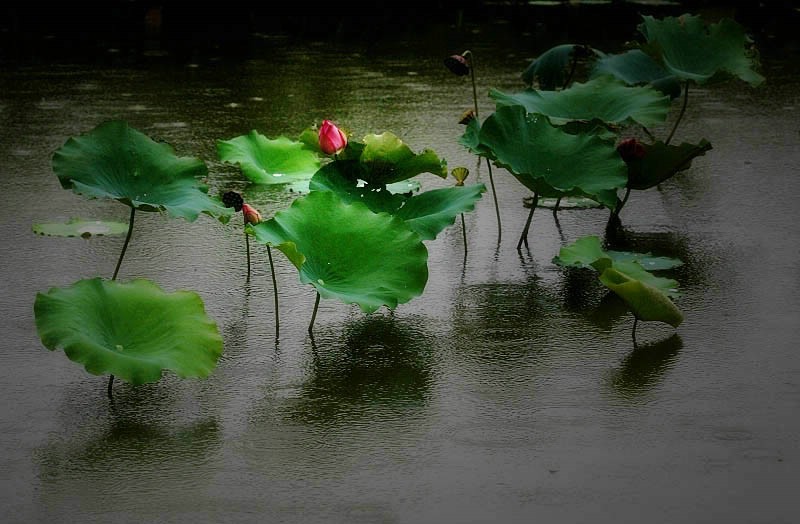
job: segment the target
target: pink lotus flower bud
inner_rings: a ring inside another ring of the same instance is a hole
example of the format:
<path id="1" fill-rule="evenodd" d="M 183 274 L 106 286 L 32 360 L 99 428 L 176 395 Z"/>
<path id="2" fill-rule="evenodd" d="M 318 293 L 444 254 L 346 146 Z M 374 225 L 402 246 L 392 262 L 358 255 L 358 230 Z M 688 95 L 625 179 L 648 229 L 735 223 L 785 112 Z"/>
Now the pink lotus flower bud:
<path id="1" fill-rule="evenodd" d="M 646 150 L 643 144 L 642 144 L 635 138 L 629 138 L 624 140 L 617 146 L 617 150 L 623 160 L 627 162 L 634 159 L 640 159 L 646 157 Z"/>
<path id="2" fill-rule="evenodd" d="M 253 207 L 248 204 L 244 203 L 241 207 L 245 223 L 256 224 L 260 223 L 262 221 L 262 217 L 259 211 Z"/>
<path id="3" fill-rule="evenodd" d="M 336 154 L 345 148 L 347 144 L 347 136 L 334 124 L 328 120 L 324 120 L 319 131 L 319 144 L 322 151 L 326 154 L 331 155 Z"/>

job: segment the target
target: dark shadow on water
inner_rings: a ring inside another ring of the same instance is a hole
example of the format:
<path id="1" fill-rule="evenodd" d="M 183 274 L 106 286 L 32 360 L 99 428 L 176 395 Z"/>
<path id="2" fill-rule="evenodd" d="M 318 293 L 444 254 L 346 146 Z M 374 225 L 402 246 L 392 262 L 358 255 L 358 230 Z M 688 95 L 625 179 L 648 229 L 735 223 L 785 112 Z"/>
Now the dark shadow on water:
<path id="1" fill-rule="evenodd" d="M 620 396 L 627 399 L 634 399 L 646 393 L 658 384 L 665 372 L 673 366 L 683 345 L 682 338 L 678 334 L 674 334 L 668 338 L 655 342 L 639 345 L 626 356 L 618 369 L 612 373 L 609 386 Z"/>

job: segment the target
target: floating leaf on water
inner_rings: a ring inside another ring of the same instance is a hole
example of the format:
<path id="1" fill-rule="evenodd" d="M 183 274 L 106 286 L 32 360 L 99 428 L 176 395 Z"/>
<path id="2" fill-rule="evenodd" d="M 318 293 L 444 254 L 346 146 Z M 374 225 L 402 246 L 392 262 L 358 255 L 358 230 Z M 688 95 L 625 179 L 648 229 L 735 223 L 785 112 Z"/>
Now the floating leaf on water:
<path id="1" fill-rule="evenodd" d="M 93 236 L 109 236 L 126 234 L 128 230 L 128 224 L 114 221 L 86 220 L 77 218 L 73 218 L 65 223 L 43 223 L 33 225 L 33 232 L 37 234 L 45 236 L 68 237 L 76 237 L 89 238 Z"/>

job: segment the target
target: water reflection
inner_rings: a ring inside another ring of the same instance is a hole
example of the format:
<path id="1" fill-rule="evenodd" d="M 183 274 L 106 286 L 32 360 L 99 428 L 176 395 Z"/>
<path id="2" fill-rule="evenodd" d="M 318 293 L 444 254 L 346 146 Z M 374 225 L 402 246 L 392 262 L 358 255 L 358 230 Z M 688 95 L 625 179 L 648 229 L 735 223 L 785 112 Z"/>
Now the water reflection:
<path id="1" fill-rule="evenodd" d="M 678 334 L 674 334 L 668 338 L 660 341 L 637 345 L 624 359 L 619 369 L 614 371 L 610 379 L 610 387 L 620 396 L 627 399 L 634 399 L 648 392 L 658 384 L 665 372 L 673 366 L 683 345 L 682 338 Z"/>

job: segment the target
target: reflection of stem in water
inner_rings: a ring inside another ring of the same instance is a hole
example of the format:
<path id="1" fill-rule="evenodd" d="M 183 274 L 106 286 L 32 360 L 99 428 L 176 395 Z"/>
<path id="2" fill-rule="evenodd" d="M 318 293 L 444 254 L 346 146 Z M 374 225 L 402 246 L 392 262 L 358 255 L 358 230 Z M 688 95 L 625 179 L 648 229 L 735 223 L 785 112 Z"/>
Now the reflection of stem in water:
<path id="1" fill-rule="evenodd" d="M 276 339 L 279 338 L 279 306 L 276 275 L 274 268 L 273 259 L 271 254 L 271 250 L 269 245 L 267 245 L 267 251 L 270 268 L 274 294 L 275 323 Z"/>
<path id="2" fill-rule="evenodd" d="M 109 378 L 107 389 L 107 394 L 108 398 L 113 400 L 113 392 L 112 388 L 114 380 L 114 376 L 112 373 Z"/>
<path id="3" fill-rule="evenodd" d="M 687 106 L 688 98 L 689 81 L 687 80 L 685 84 L 683 102 L 681 110 L 673 127 L 669 135 L 665 141 L 665 145 L 669 145 L 670 142 L 673 137 L 678 126 L 685 112 Z"/>
<path id="4" fill-rule="evenodd" d="M 488 171 L 490 184 L 495 208 L 498 227 L 498 244 L 500 243 L 502 234 L 502 228 L 499 208 L 491 164 L 488 158 L 485 158 Z M 473 95 L 474 109 L 475 117 L 478 118 L 479 116 L 475 75 L 474 56 L 470 50 L 466 50 L 461 56 L 469 57 L 469 66 L 471 78 Z"/>
<path id="5" fill-rule="evenodd" d="M 116 265 L 112 278 L 112 280 L 116 280 L 123 259 L 130 241 L 132 234 L 134 224 L 135 212 L 135 207 L 131 207 L 131 211 L 129 221 L 128 231 L 125 239 L 121 253 Z"/>
<path id="6" fill-rule="evenodd" d="M 248 282 L 250 280 L 251 272 L 251 257 L 250 248 L 249 235 L 245 232 L 246 247 L 247 257 L 247 276 L 246 278 Z"/>
<path id="7" fill-rule="evenodd" d="M 527 248 L 528 246 L 528 240 L 527 238 L 534 212 L 538 204 L 539 197 L 538 193 L 534 193 L 532 202 L 531 206 L 531 210 L 529 214 L 524 228 L 517 245 L 518 251 L 524 243 Z"/>
<path id="8" fill-rule="evenodd" d="M 318 291 L 317 293 L 311 320 L 308 329 L 309 334 L 313 334 L 313 327 L 317 313 L 320 300 L 320 295 Z"/>

